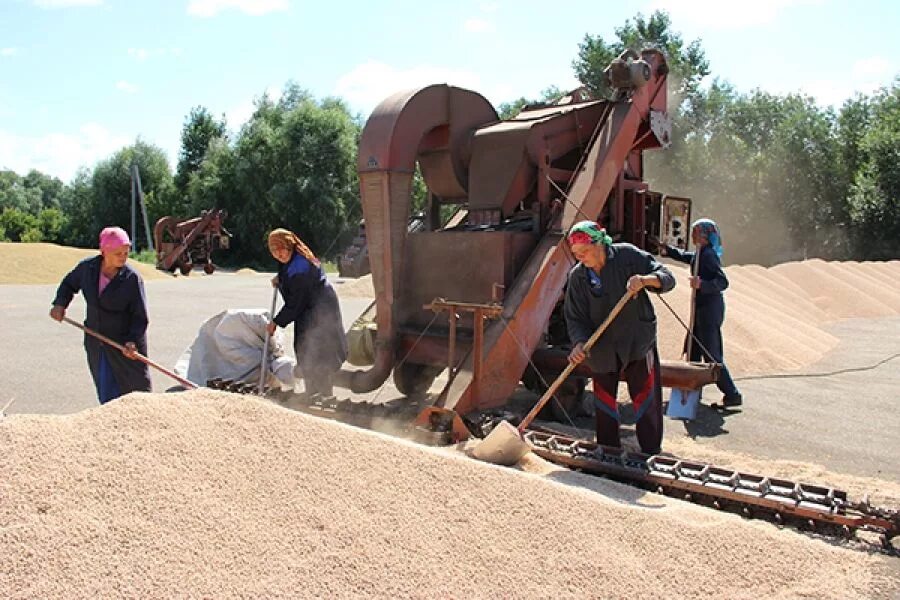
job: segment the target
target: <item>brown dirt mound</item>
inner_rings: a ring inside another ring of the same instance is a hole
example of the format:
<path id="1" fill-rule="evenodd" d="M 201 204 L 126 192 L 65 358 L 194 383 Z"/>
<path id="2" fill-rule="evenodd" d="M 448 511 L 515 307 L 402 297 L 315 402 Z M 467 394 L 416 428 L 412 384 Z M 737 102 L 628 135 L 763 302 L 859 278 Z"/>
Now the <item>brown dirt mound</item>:
<path id="1" fill-rule="evenodd" d="M 73 248 L 46 243 L 20 243 L 0 242 L 0 284 L 46 284 L 59 283 L 66 274 L 81 260 L 98 254 L 98 250 Z M 162 278 L 166 276 L 152 266 L 131 259 L 128 263 L 146 280 Z"/>
<path id="2" fill-rule="evenodd" d="M 260 400 L 204 390 L 181 394 L 132 394 L 106 406 L 63 417 L 13 415 L 0 421 L 0 554 L 5 559 L 0 584 L 1 597 L 455 597 L 706 597 L 717 591 L 731 598 L 865 598 L 893 584 L 882 575 L 884 560 L 759 522 L 753 522 L 545 465 L 524 465 L 542 476 L 483 464 L 447 450 L 434 450 L 286 410 Z"/>

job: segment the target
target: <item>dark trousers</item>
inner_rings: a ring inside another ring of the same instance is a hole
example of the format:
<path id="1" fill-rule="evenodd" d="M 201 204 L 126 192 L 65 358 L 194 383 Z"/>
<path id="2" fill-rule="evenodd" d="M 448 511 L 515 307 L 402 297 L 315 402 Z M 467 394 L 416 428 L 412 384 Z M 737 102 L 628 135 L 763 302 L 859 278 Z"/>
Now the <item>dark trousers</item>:
<path id="1" fill-rule="evenodd" d="M 113 369 L 107 356 L 106 349 L 101 348 L 99 358 L 99 374 L 96 385 L 100 404 L 104 404 L 121 396 L 122 394 L 114 375 Z"/>
<path id="2" fill-rule="evenodd" d="M 620 420 L 616 400 L 619 378 L 622 373 L 627 384 L 635 415 L 637 437 L 642 452 L 649 454 L 658 454 L 661 450 L 661 445 L 663 434 L 663 420 L 661 375 L 657 350 L 654 346 L 644 359 L 637 360 L 620 367 L 619 371 L 593 375 L 593 391 L 598 400 L 596 415 L 597 444 L 621 448 L 620 433 Z"/>
<path id="3" fill-rule="evenodd" d="M 720 363 L 722 367 L 717 383 L 719 390 L 726 396 L 737 396 L 739 392 L 724 361 L 723 338 L 721 332 L 721 327 L 724 321 L 724 302 L 720 307 L 714 305 L 710 307 L 698 307 L 695 317 L 694 335 L 697 339 L 691 345 L 691 353 L 690 360 L 695 362 L 702 361 Z M 707 352 L 702 352 L 704 347 Z"/>
<path id="4" fill-rule="evenodd" d="M 305 371 L 303 375 L 305 390 L 308 394 L 319 394 L 326 397 L 333 395 L 333 385 L 334 371 L 330 369 L 322 369 L 312 368 Z"/>

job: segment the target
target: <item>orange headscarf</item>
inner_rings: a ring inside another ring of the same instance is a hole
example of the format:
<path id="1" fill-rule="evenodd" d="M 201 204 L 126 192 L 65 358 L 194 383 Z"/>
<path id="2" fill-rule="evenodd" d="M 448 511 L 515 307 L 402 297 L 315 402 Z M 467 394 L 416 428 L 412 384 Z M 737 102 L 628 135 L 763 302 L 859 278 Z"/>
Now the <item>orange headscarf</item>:
<path id="1" fill-rule="evenodd" d="M 290 249 L 302 255 L 312 264 L 319 266 L 320 262 L 305 243 L 292 231 L 282 228 L 278 228 L 269 233 L 268 240 L 269 246 Z"/>

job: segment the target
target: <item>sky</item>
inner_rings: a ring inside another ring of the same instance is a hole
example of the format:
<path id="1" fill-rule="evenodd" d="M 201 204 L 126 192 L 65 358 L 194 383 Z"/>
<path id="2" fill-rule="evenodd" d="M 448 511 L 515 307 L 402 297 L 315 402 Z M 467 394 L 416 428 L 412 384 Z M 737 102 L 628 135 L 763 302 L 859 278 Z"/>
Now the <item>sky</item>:
<path id="1" fill-rule="evenodd" d="M 236 132 L 252 113 L 254 100 L 266 93 L 277 98 L 287 81 L 294 81 L 317 97 L 340 96 L 364 119 L 381 100 L 398 90 L 446 82 L 479 92 L 496 105 L 524 96 L 534 98 L 551 84 L 567 90 L 578 86 L 571 65 L 586 34 L 613 41 L 615 29 L 636 15 L 665 9 L 685 41 L 700 39 L 713 75 L 731 83 L 742 93 L 758 88 L 773 93 L 802 92 L 815 98 L 821 106 L 837 106 L 856 93 L 869 94 L 900 76 L 900 3 L 895 0 L 759 0 L 735 2 L 724 0 L 640 0 L 636 1 L 570 0 L 564 3 L 530 0 L 445 1 L 381 0 L 375 2 L 306 0 L 0 0 L 0 167 L 24 174 L 34 168 L 68 182 L 79 167 L 90 167 L 140 138 L 165 150 L 174 171 L 183 124 L 192 107 L 203 106 L 217 116 L 224 115 L 229 129 Z"/>

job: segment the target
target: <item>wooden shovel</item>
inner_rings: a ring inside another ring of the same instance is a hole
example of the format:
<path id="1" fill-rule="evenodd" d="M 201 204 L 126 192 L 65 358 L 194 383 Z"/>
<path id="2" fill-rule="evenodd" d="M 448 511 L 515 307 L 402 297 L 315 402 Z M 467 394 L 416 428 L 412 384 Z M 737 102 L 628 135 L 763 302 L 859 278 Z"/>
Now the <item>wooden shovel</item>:
<path id="1" fill-rule="evenodd" d="M 578 365 L 570 363 L 550 386 L 537 403 L 516 428 L 505 420 L 501 421 L 478 445 L 473 451 L 475 458 L 496 464 L 506 466 L 514 465 L 526 455 L 531 449 L 529 445 L 522 437 L 523 432 L 527 428 L 560 386 Z M 591 348 L 634 295 L 627 290 L 607 317 L 591 336 L 584 345 L 584 351 L 588 352 Z"/>
<path id="2" fill-rule="evenodd" d="M 672 388 L 666 415 L 670 418 L 687 421 L 695 420 L 700 400 L 700 389 Z M 685 346 L 685 361 L 690 362 L 694 335 L 697 290 L 692 286 L 691 291 L 689 327 Z M 691 276 L 696 276 L 699 268 L 700 248 L 697 248 L 695 258 L 691 266 Z"/>
<path id="3" fill-rule="evenodd" d="M 190 381 L 181 377 L 148 358 L 139 353 L 135 353 L 135 359 L 159 371 L 175 380 L 188 389 L 196 389 L 198 386 Z M 126 348 L 122 345 L 68 317 L 63 317 L 63 321 L 80 329 L 86 333 L 115 348 L 126 353 Z"/>

